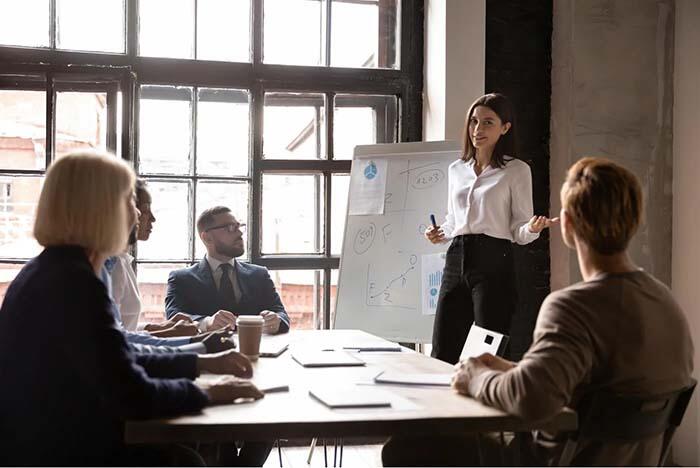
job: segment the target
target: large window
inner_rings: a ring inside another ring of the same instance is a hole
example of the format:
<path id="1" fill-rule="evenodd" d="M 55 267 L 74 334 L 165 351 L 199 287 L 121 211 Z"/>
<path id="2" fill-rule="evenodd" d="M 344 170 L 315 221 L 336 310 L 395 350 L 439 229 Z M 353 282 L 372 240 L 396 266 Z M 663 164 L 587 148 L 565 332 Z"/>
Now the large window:
<path id="1" fill-rule="evenodd" d="M 151 239 L 136 246 L 136 265 L 144 307 L 143 321 L 162 319 L 168 272 L 197 262 L 205 254 L 193 223 L 203 210 L 214 205 L 228 205 L 240 221 L 247 224 L 245 260 L 268 267 L 296 328 L 330 327 L 334 306 L 353 146 L 420 139 L 422 75 L 422 0 L 29 0 L 0 3 L 0 297 L 23 263 L 40 251 L 31 234 L 34 210 L 46 168 L 60 155 L 79 148 L 105 149 L 131 161 L 150 187 L 156 221 Z"/>

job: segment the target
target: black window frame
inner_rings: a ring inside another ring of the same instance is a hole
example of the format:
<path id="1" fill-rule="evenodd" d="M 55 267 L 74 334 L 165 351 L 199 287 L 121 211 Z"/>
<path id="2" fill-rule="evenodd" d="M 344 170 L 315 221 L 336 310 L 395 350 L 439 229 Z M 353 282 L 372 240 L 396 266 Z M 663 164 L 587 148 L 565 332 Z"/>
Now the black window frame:
<path id="1" fill-rule="evenodd" d="M 33 48 L 0 46 L 0 75 L 29 72 L 80 76 L 81 80 L 91 73 L 102 71 L 120 75 L 123 85 L 123 114 L 122 157 L 138 167 L 138 124 L 139 88 L 144 85 L 187 86 L 202 88 L 227 88 L 248 90 L 250 98 L 250 195 L 248 225 L 249 247 L 249 261 L 274 270 L 321 270 L 323 277 L 322 328 L 331 328 L 331 271 L 339 268 L 340 258 L 331 254 L 331 221 L 332 174 L 349 174 L 352 161 L 333 159 L 333 131 L 334 97 L 339 94 L 395 96 L 398 104 L 396 138 L 400 142 L 420 141 L 422 137 L 423 47 L 424 0 L 401 0 L 399 28 L 398 68 L 346 68 L 268 64 L 262 62 L 263 30 L 263 0 L 251 0 L 251 61 L 247 63 L 222 62 L 191 59 L 144 57 L 138 55 L 138 0 L 125 0 L 126 54 L 66 51 L 55 49 L 56 0 L 51 0 L 50 48 Z M 262 193 L 262 174 L 322 174 L 324 203 L 323 222 L 324 249 L 320 254 L 265 254 L 261 253 Z M 327 159 L 264 159 L 262 152 L 263 109 L 266 92 L 316 93 L 325 95 L 325 131 Z M 216 180 L 221 178 L 197 175 L 196 171 L 187 176 L 171 176 L 175 179 L 200 180 Z M 47 125 L 55 122 L 52 98 L 47 100 Z M 330 64 L 330 34 L 326 34 L 325 64 Z M 5 170 L 0 162 L 0 175 L 17 175 L 27 171 Z M 330 1 L 327 1 L 326 26 L 330 27 Z M 53 156 L 47 140 L 47 169 Z M 171 263 L 166 260 L 150 261 L 139 259 L 139 263 Z M 17 263 L 17 260 L 0 258 L 0 263 Z M 149 175 L 145 179 L 164 179 L 161 175 Z M 55 95 L 51 88 L 49 79 L 48 96 Z M 191 210 L 196 208 L 193 200 Z"/>

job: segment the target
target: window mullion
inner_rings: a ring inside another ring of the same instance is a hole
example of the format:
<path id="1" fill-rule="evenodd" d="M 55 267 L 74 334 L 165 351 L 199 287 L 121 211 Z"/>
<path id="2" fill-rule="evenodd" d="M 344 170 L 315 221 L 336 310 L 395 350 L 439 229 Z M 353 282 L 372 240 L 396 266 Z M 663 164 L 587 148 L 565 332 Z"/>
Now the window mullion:
<path id="1" fill-rule="evenodd" d="M 49 34 L 50 36 L 49 41 L 49 45 L 51 49 L 56 49 L 57 24 L 57 15 L 56 0 L 49 0 L 49 17 L 50 15 L 49 24 Z"/>
<path id="2" fill-rule="evenodd" d="M 191 107 L 191 126 L 190 149 L 192 155 L 190 163 L 191 198 L 192 202 L 189 215 L 190 217 L 189 242 L 189 256 L 192 262 L 195 262 L 196 242 L 197 236 L 195 232 L 197 228 L 194 226 L 196 219 L 196 213 L 198 189 L 197 172 L 197 149 L 198 101 L 198 87 L 193 87 Z"/>
<path id="3" fill-rule="evenodd" d="M 50 166 L 51 162 L 54 157 L 55 145 L 55 129 L 56 125 L 55 110 L 56 98 L 54 73 L 47 73 L 46 78 L 46 132 L 45 155 L 46 170 Z"/>
<path id="4" fill-rule="evenodd" d="M 250 212 L 248 217 L 249 221 L 249 245 L 251 262 L 256 263 L 261 255 L 262 231 L 261 227 L 262 219 L 262 179 L 263 141 L 262 137 L 263 127 L 264 91 L 262 84 L 256 83 L 251 90 L 251 105 L 250 110 L 251 120 L 250 136 L 251 146 L 251 174 L 252 178 L 250 191 L 251 195 Z"/>
<path id="5" fill-rule="evenodd" d="M 125 17 L 126 21 L 126 52 L 129 57 L 136 57 L 138 50 L 138 0 L 126 0 L 126 13 Z"/>
<path id="6" fill-rule="evenodd" d="M 250 42 L 251 44 L 252 62 L 254 67 L 262 63 L 263 50 L 263 0 L 251 0 L 251 31 L 252 37 Z"/>
<path id="7" fill-rule="evenodd" d="M 332 0 L 325 0 L 325 32 L 324 41 L 325 47 L 324 66 L 330 66 L 331 62 L 331 31 L 332 9 Z"/>

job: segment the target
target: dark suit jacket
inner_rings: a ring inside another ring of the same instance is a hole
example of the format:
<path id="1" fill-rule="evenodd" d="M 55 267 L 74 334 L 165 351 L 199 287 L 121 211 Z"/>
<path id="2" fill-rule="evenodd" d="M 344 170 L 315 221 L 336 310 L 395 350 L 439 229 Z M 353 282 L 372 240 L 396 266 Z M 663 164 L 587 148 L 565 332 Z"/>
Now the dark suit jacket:
<path id="1" fill-rule="evenodd" d="M 219 309 L 224 309 L 212 275 L 211 269 L 206 259 L 202 259 L 199 263 L 188 268 L 172 271 L 169 276 L 165 304 L 167 317 L 171 317 L 179 312 L 191 315 L 194 320 L 200 320 L 207 316 L 214 315 Z M 238 301 L 236 310 L 230 311 L 238 315 L 256 315 L 265 310 L 270 310 L 278 314 L 281 319 L 279 333 L 288 332 L 290 321 L 272 280 L 266 268 L 253 264 L 236 261 L 236 277 L 242 296 Z"/>
<path id="2" fill-rule="evenodd" d="M 199 410 L 208 403 L 208 398 L 190 379 L 196 377 L 196 354 L 175 354 L 134 356 L 109 310 L 110 300 L 103 284 L 95 275 L 83 249 L 79 247 L 51 247 L 29 262 L 10 285 L 0 312 L 0 465 L 73 465 L 118 463 L 123 453 L 123 420 L 173 416 Z"/>

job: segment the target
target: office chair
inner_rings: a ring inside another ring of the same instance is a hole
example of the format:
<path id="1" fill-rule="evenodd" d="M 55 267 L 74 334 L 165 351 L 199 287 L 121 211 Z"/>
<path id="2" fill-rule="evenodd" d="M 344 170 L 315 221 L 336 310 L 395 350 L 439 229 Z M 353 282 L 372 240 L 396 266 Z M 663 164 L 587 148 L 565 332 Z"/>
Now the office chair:
<path id="1" fill-rule="evenodd" d="M 569 436 L 559 461 L 559 466 L 569 466 L 574 458 L 579 441 L 583 439 L 602 441 L 636 441 L 663 433 L 663 441 L 658 466 L 664 466 L 674 432 L 680 424 L 697 383 L 696 379 L 691 379 L 691 383 L 682 389 L 668 394 L 646 397 L 625 396 L 608 392 L 598 392 L 583 400 L 578 408 L 579 418 L 579 428 Z"/>

